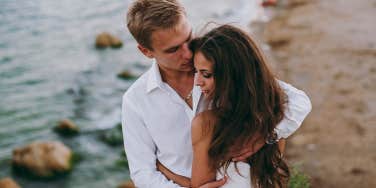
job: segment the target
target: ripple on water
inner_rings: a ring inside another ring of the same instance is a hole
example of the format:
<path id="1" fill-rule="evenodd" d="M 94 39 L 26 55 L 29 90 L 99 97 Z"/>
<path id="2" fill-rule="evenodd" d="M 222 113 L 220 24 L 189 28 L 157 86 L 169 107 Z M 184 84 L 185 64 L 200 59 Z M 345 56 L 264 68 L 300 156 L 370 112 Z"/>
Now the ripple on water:
<path id="1" fill-rule="evenodd" d="M 18 67 L 13 67 L 8 70 L 2 70 L 0 73 L 0 79 L 9 79 L 17 77 L 21 75 L 27 71 L 28 69 L 27 67 L 23 66 L 16 66 Z"/>
<path id="2" fill-rule="evenodd" d="M 6 56 L 2 57 L 0 61 L 0 65 L 3 64 L 9 63 L 14 59 L 10 56 Z M 0 49 L 1 47 L 1 42 L 0 44 Z"/>

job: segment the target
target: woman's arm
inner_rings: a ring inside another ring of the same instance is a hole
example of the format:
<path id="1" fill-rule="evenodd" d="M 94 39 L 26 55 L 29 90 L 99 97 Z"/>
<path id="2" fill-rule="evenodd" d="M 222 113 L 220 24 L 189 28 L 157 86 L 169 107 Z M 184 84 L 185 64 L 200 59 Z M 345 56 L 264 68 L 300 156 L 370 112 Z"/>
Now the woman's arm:
<path id="1" fill-rule="evenodd" d="M 173 181 L 180 186 L 185 187 L 191 187 L 191 179 L 187 177 L 175 174 L 166 167 L 163 165 L 158 161 L 157 162 L 157 168 L 160 172 L 166 176 L 166 178 Z M 217 188 L 225 184 L 227 180 L 227 179 L 226 175 L 225 177 L 219 180 L 207 183 L 197 188 Z"/>
<path id="2" fill-rule="evenodd" d="M 157 162 L 157 167 L 158 171 L 160 171 L 168 180 L 172 180 L 172 181 L 180 186 L 185 187 L 191 187 L 191 179 L 187 177 L 176 174 L 175 173 L 171 171 L 166 167 L 158 161 Z"/>
<path id="3" fill-rule="evenodd" d="M 216 170 L 211 169 L 209 164 L 209 160 L 208 151 L 209 150 L 212 132 L 213 131 L 214 119 L 213 115 L 209 112 L 202 112 L 196 116 L 192 122 L 192 142 L 193 154 L 192 175 L 191 179 L 174 173 L 157 161 L 157 169 L 163 174 L 170 180 L 179 185 L 184 187 L 203 188 L 216 188 L 221 186 L 225 184 L 228 178 L 225 177 L 216 181 Z"/>
<path id="4" fill-rule="evenodd" d="M 192 124 L 192 135 L 193 161 L 192 167 L 191 186 L 194 187 L 198 187 L 209 182 L 212 182 L 216 180 L 216 170 L 211 168 L 209 162 L 208 150 L 209 150 L 212 132 L 212 125 L 210 125 L 209 119 L 213 119 L 208 117 L 207 113 L 204 112 L 199 114 L 193 119 Z"/>

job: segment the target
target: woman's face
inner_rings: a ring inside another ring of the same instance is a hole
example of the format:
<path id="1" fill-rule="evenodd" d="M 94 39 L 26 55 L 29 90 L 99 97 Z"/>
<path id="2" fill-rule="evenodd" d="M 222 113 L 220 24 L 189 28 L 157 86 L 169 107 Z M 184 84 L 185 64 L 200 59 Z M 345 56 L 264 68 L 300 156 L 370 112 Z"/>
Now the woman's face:
<path id="1" fill-rule="evenodd" d="M 205 98 L 210 99 L 213 97 L 215 87 L 213 73 L 213 63 L 205 58 L 205 56 L 199 51 L 195 53 L 194 58 L 194 66 L 196 70 L 195 79 L 195 84 L 200 87 Z"/>

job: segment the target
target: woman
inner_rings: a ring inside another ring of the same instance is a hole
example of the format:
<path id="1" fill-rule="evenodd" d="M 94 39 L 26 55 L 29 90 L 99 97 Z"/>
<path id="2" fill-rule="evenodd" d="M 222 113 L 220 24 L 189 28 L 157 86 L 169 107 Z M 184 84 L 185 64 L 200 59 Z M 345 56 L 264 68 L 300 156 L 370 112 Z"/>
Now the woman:
<path id="1" fill-rule="evenodd" d="M 275 78 L 268 68 L 264 57 L 254 41 L 244 31 L 229 25 L 223 25 L 192 41 L 190 47 L 194 55 L 194 64 L 196 71 L 196 85 L 200 86 L 205 98 L 211 102 L 207 110 L 197 115 L 192 122 L 192 135 L 193 155 L 192 176 L 190 181 L 191 187 L 196 187 L 227 175 L 229 181 L 222 187 L 259 187 L 263 188 L 274 187 L 284 187 L 289 177 L 289 170 L 283 159 L 277 143 L 273 142 L 266 144 L 256 153 L 245 161 L 236 163 L 231 161 L 231 151 L 238 146 L 239 148 L 252 137 L 259 136 L 265 140 L 270 140 L 275 136 L 274 129 L 284 116 L 284 109 L 285 97 Z M 176 176 L 169 177 L 177 183 L 184 186 L 184 178 L 176 178 Z"/>

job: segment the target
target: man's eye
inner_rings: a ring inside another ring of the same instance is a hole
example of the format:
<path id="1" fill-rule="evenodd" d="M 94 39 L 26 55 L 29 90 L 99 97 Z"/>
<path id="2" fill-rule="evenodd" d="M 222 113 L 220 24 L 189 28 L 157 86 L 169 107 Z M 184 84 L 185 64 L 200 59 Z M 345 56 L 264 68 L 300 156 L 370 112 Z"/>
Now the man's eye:
<path id="1" fill-rule="evenodd" d="M 176 52 L 179 48 L 180 47 L 177 47 L 170 49 L 165 52 L 169 53 L 173 53 Z"/>

